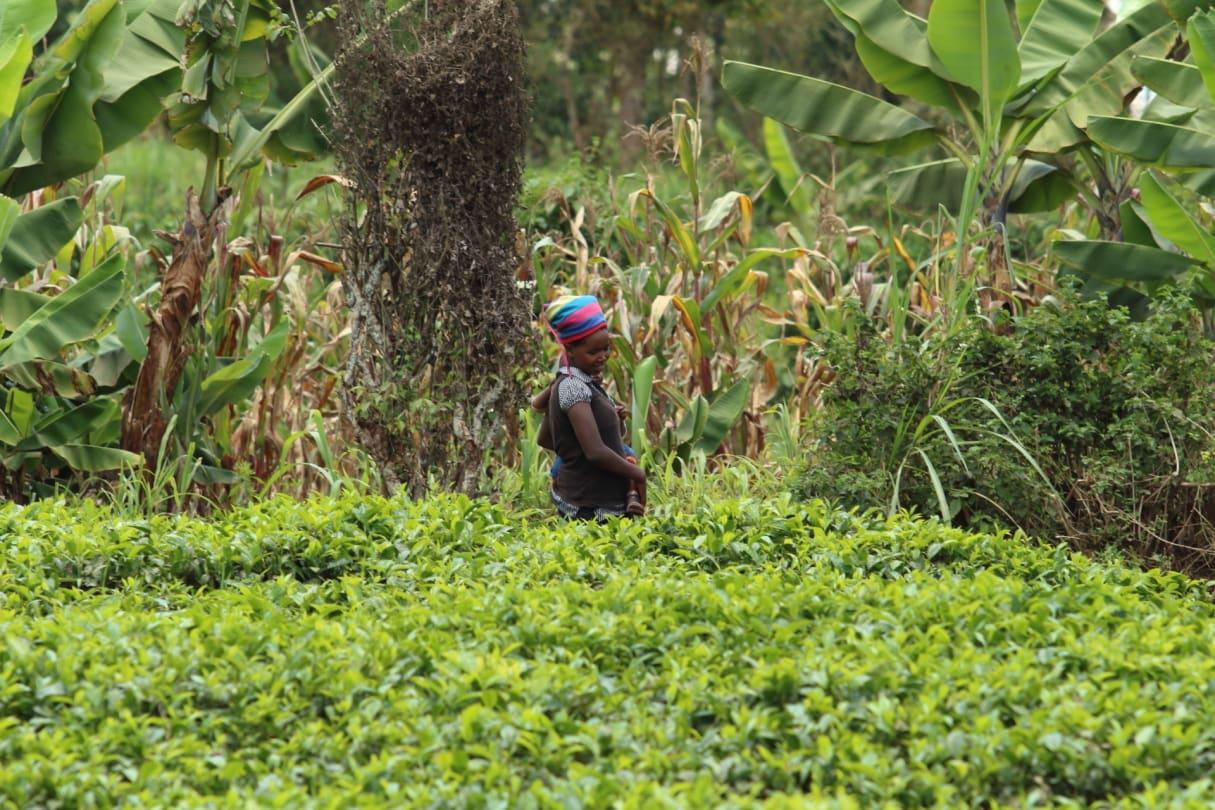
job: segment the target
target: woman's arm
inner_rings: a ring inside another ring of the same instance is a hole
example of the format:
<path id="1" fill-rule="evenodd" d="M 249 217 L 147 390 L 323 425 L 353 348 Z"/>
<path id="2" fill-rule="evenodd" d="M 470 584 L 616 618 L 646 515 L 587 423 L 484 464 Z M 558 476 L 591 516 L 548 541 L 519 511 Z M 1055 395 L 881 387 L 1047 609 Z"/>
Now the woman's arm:
<path id="1" fill-rule="evenodd" d="M 592 463 L 602 469 L 639 484 L 644 484 L 646 479 L 644 469 L 639 465 L 631 464 L 604 443 L 598 429 L 590 403 L 586 402 L 578 402 L 570 407 L 568 414 L 575 433 L 583 452 Z"/>
<path id="2" fill-rule="evenodd" d="M 549 401 L 551 395 L 552 385 L 546 387 L 533 398 L 531 405 L 534 410 L 547 413 Z"/>
<path id="3" fill-rule="evenodd" d="M 537 437 L 537 443 L 541 448 L 555 452 L 556 448 L 552 436 L 550 422 L 547 412 L 545 412 Z"/>

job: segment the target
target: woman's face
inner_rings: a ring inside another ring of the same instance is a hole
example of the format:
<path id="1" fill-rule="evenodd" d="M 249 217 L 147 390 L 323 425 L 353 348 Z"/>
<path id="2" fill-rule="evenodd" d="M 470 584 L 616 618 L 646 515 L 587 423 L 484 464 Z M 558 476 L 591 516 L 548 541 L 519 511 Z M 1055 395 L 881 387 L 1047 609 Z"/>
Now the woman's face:
<path id="1" fill-rule="evenodd" d="M 568 345 L 566 350 L 569 358 L 570 364 L 587 374 L 596 378 L 601 377 L 606 363 L 611 353 L 611 343 L 609 334 L 607 329 L 600 329 L 587 337 L 573 344 Z"/>

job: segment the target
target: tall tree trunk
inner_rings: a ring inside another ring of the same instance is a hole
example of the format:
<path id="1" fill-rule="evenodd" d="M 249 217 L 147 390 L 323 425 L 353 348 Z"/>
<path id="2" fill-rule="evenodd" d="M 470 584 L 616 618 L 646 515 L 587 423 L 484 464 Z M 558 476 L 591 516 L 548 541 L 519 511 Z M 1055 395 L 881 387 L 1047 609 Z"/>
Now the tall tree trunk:
<path id="1" fill-rule="evenodd" d="M 122 426 L 122 448 L 143 455 L 149 471 L 156 466 L 161 443 L 167 426 L 164 410 L 179 382 L 189 351 L 183 342 L 186 330 L 198 306 L 203 278 L 209 263 L 216 234 L 229 209 L 229 205 L 221 204 L 208 217 L 203 214 L 198 197 L 192 189 L 187 192 L 185 218 L 179 234 L 160 234 L 174 244 L 171 261 L 161 280 L 161 297 L 157 311 L 151 314 L 146 356 L 141 364 L 136 383 L 125 396 Z"/>

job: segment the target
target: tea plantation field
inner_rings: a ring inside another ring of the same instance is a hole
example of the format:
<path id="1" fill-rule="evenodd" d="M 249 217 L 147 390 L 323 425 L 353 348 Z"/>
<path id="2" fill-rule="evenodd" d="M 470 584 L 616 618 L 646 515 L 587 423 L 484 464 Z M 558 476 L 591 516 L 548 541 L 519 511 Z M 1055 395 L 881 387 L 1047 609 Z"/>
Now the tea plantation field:
<path id="1" fill-rule="evenodd" d="M 49 502 L 0 508 L 0 805 L 15 807 L 294 807 L 1033 806 L 1211 806 L 1215 797 L 1215 613 L 1205 584 L 1091 560 L 1008 536 L 964 534 L 929 522 L 850 515 L 787 500 L 724 500 L 608 528 L 560 523 L 450 496 L 420 502 L 349 498 L 305 502 L 279 499 L 208 521 L 179 518 L 127 519 L 90 504 Z"/>

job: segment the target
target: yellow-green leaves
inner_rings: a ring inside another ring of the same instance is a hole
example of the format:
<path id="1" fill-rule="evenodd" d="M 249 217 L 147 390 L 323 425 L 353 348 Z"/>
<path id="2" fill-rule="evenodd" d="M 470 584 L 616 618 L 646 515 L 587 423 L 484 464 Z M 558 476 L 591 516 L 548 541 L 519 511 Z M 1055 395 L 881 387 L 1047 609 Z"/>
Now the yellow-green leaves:
<path id="1" fill-rule="evenodd" d="M 5 0 L 0 5 L 0 45 L 19 37 L 22 33 L 32 41 L 36 41 L 45 36 L 52 26 L 57 16 L 55 0 Z"/>
<path id="2" fill-rule="evenodd" d="M 934 53 L 957 80 L 979 93 L 986 121 L 993 120 L 1019 85 L 1021 67 L 1010 19 L 1003 0 L 934 0 L 929 11 L 927 36 Z"/>

